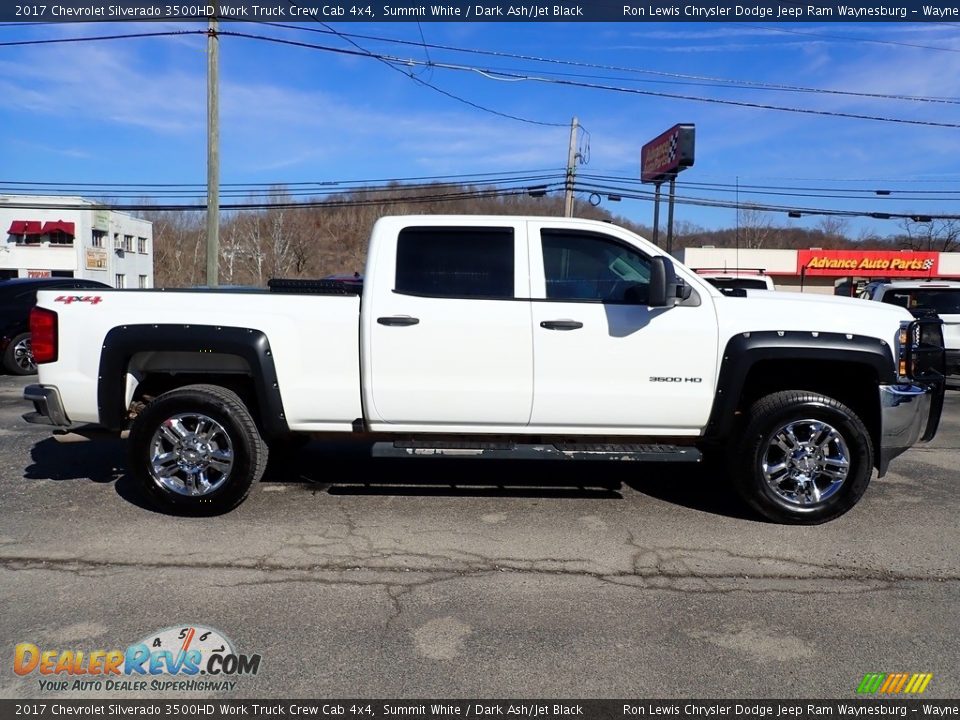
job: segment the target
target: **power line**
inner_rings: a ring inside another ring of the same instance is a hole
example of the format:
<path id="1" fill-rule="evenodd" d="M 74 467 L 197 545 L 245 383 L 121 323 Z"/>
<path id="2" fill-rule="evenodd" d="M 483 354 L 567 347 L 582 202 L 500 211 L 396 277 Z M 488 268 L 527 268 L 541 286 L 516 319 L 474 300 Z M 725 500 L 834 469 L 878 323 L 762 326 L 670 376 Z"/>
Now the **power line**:
<path id="1" fill-rule="evenodd" d="M 523 174 L 481 173 L 474 175 L 438 176 L 423 176 L 431 182 L 409 182 L 401 178 L 394 178 L 360 181 L 297 182 L 289 183 L 221 183 L 223 194 L 235 197 L 285 197 L 324 196 L 345 193 L 396 192 L 453 185 L 513 185 L 562 179 L 564 175 L 563 170 L 548 170 L 540 173 Z M 129 197 L 154 196 L 192 198 L 205 193 L 206 184 L 162 184 L 55 183 L 31 181 L 0 181 L 0 193 L 18 194 L 26 191 L 32 194 L 63 195 L 97 194 L 102 196 Z M 447 182 L 436 182 L 443 178 Z"/>
<path id="2" fill-rule="evenodd" d="M 527 195 L 532 188 L 511 188 L 503 190 L 495 188 L 411 196 L 366 198 L 357 200 L 349 199 L 329 199 L 301 202 L 257 202 L 226 204 L 221 204 L 221 210 L 237 210 L 299 209 L 357 207 L 387 204 L 423 204 L 433 202 L 450 202 L 458 200 L 479 199 Z M 109 202 L 98 202 L 91 206 L 80 206 L 73 204 L 42 202 L 17 202 L 4 203 L 4 207 L 20 209 L 50 209 L 59 210 L 98 209 L 124 211 L 201 211 L 206 209 L 206 203 L 138 203 L 124 204 Z M 537 186 L 537 190 L 549 193 L 562 189 L 562 183 L 550 184 Z"/>
<path id="3" fill-rule="evenodd" d="M 499 189 L 495 188 L 473 189 L 412 196 L 327 199 L 302 202 L 255 202 L 224 204 L 220 208 L 230 211 L 284 209 L 332 209 L 381 205 L 423 204 L 473 199 L 488 199 L 527 195 L 534 189 L 545 194 L 559 193 L 565 188 L 564 182 L 554 182 L 536 187 Z M 748 203 L 682 195 L 676 197 L 677 204 L 728 209 L 749 209 L 761 212 L 798 213 L 808 216 L 833 216 L 911 220 L 919 216 L 942 220 L 960 220 L 960 215 L 912 211 L 879 213 L 860 209 L 837 209 L 752 202 Z M 634 187 L 577 181 L 574 190 L 583 193 L 616 194 L 623 198 L 653 201 L 653 191 L 641 191 Z M 205 204 L 142 203 L 124 204 L 104 202 L 93 205 L 98 208 L 125 211 L 201 211 L 207 208 Z M 78 209 L 77 205 L 43 202 L 4 203 L 6 207 L 25 209 Z"/>
<path id="4" fill-rule="evenodd" d="M 757 195 L 772 195 L 834 199 L 862 199 L 871 198 L 882 201 L 894 201 L 908 195 L 911 200 L 935 201 L 960 200 L 960 191 L 956 190 L 897 190 L 897 192 L 882 190 L 879 196 L 876 189 L 841 189 L 818 187 L 799 187 L 740 184 L 736 186 L 728 183 L 702 183 L 687 181 L 678 181 L 678 187 L 705 190 L 717 192 L 746 192 Z M 637 179 L 598 174 L 583 173 L 580 177 L 600 181 L 615 181 L 633 185 L 642 184 L 641 180 Z"/>
<path id="5" fill-rule="evenodd" d="M 864 120 L 929 127 L 960 128 L 960 124 L 935 121 L 920 120 L 805 108 L 801 108 L 744 101 L 669 93 L 556 78 L 540 77 L 459 64 L 432 62 L 429 66 L 441 69 L 476 73 L 493 80 L 525 81 L 638 95 L 776 111 L 822 116 Z M 425 61 L 376 54 L 365 51 L 361 52 L 292 40 L 232 31 L 221 31 L 221 34 L 250 39 L 370 58 L 389 64 L 394 63 L 406 65 L 425 65 Z M 524 120 L 536 124 L 553 126 L 558 124 Z M 416 81 L 423 82 L 414 76 L 409 76 Z M 514 116 L 507 116 L 513 119 L 521 119 Z M 434 88 L 445 95 L 445 91 Z M 490 111 L 501 115 L 498 111 Z"/>
<path id="6" fill-rule="evenodd" d="M 563 173 L 563 168 L 540 168 L 509 171 L 498 171 L 475 173 L 367 179 L 345 179 L 329 181 L 318 180 L 314 181 L 297 181 L 293 182 L 281 181 L 250 183 L 221 183 L 221 186 L 268 186 L 285 185 L 289 186 L 306 185 L 316 186 L 322 185 L 364 184 L 420 181 L 444 179 L 464 179 L 473 178 L 508 177 L 518 175 L 533 175 L 545 173 Z M 140 187 L 144 188 L 165 187 L 193 187 L 206 188 L 205 183 L 127 183 L 53 182 L 0 180 L 0 184 L 39 185 L 58 185 L 64 187 L 85 187 L 93 185 L 100 187 Z"/>
<path id="7" fill-rule="evenodd" d="M 829 183 L 870 183 L 873 187 L 888 186 L 895 186 L 900 184 L 929 183 L 960 184 L 960 173 L 944 173 L 945 176 L 955 176 L 942 178 L 922 177 L 886 178 L 880 177 L 818 177 L 796 176 L 774 176 L 760 175 L 752 176 L 760 179 L 812 183 L 816 182 Z M 622 179 L 626 181 L 639 181 L 634 174 L 626 175 L 614 170 L 606 171 L 607 176 Z M 698 173 L 698 177 L 727 177 L 727 175 L 715 173 Z"/>
<path id="8" fill-rule="evenodd" d="M 454 70 L 479 72 L 485 76 L 502 75 L 508 78 L 525 80 L 542 83 L 648 96 L 751 108 L 776 111 L 853 119 L 869 120 L 881 122 L 956 129 L 960 128 L 960 124 L 935 121 L 907 119 L 838 111 L 820 110 L 809 108 L 801 108 L 745 101 L 649 91 L 635 88 L 629 88 L 564 79 L 527 76 L 468 67 L 434 63 L 435 67 Z"/>
<path id="9" fill-rule="evenodd" d="M 26 46 L 101 41 L 135 39 L 143 38 L 206 34 L 205 30 L 184 30 L 180 31 L 147 32 L 111 35 L 90 36 L 66 38 L 41 39 L 0 42 L 0 47 Z"/>
<path id="10" fill-rule="evenodd" d="M 837 90 L 709 77 L 554 59 L 494 51 L 487 51 L 353 34 L 342 33 L 331 28 L 328 33 L 340 37 L 358 48 L 357 52 L 344 49 L 260 35 L 221 30 L 219 34 L 375 59 L 416 82 L 450 98 L 479 110 L 509 119 L 539 126 L 565 127 L 565 124 L 534 120 L 492 109 L 461 97 L 427 82 L 397 66 L 402 65 L 475 72 L 489 79 L 538 82 L 641 95 L 769 110 L 935 127 L 960 128 L 958 124 L 784 106 L 725 99 L 666 93 L 587 82 L 571 79 L 532 76 L 516 70 L 417 60 L 373 53 L 353 41 L 351 37 L 361 37 L 374 40 L 468 53 L 480 54 L 542 62 L 691 79 L 711 82 L 738 88 L 860 97 L 875 99 L 947 104 L 960 104 L 960 99 Z M 205 30 L 140 33 L 0 42 L 0 47 L 24 46 L 147 38 L 197 34 L 206 35 Z M 276 23 L 259 23 L 270 26 L 322 32 L 312 28 L 302 28 Z M 572 76 L 599 79 L 621 79 L 601 76 Z"/>
<path id="11" fill-rule="evenodd" d="M 421 41 L 421 45 L 424 50 L 425 58 L 428 62 L 432 62 L 425 38 L 422 27 L 421 23 L 417 20 L 417 27 L 420 35 Z"/>
<path id="12" fill-rule="evenodd" d="M 478 110 L 501 117 L 533 125 L 551 127 L 565 127 L 564 123 L 555 123 L 535 120 L 499 111 L 479 104 L 438 87 L 411 73 L 407 73 L 376 54 L 367 50 L 350 38 L 332 28 L 329 24 L 314 18 L 318 23 L 355 47 L 365 55 L 381 62 L 393 70 L 402 74 L 417 83 L 449 98 Z M 299 8 L 293 0 L 287 0 L 291 6 Z M 433 63 L 429 62 L 428 66 L 433 68 Z M 424 40 L 424 49 L 426 45 Z"/>
<path id="13" fill-rule="evenodd" d="M 410 191 L 450 186 L 453 182 L 400 183 L 396 177 L 381 180 L 278 183 L 263 184 L 241 183 L 224 183 L 221 190 L 225 197 L 242 198 L 317 198 L 348 194 L 355 195 Z M 103 197 L 120 198 L 159 197 L 167 200 L 196 198 L 204 193 L 205 185 L 80 183 L 64 184 L 0 180 L 0 193 L 21 193 L 28 189 L 31 194 L 93 194 Z M 898 190 L 895 195 L 876 195 L 876 189 L 850 190 L 819 187 L 801 187 L 762 185 L 737 185 L 737 192 L 757 196 L 801 197 L 832 200 L 853 199 L 859 200 L 870 199 L 885 202 L 901 200 L 941 202 L 960 199 L 960 191 Z M 475 176 L 432 176 L 451 179 L 462 187 L 480 182 L 503 189 L 545 182 L 562 182 L 566 175 L 560 170 L 551 170 L 541 174 L 511 175 L 486 173 Z M 579 173 L 580 180 L 592 183 L 615 183 L 621 188 L 646 188 L 641 181 L 634 178 L 593 173 Z M 721 194 L 734 192 L 734 186 L 726 183 L 681 182 L 677 185 L 683 190 L 697 190 Z"/>
<path id="14" fill-rule="evenodd" d="M 344 38 L 356 38 L 408 46 L 422 46 L 445 51 L 591 69 L 650 75 L 678 80 L 686 80 L 698 82 L 681 82 L 640 80 L 636 82 L 663 82 L 669 84 L 686 84 L 710 87 L 725 86 L 740 88 L 787 92 L 808 93 L 870 98 L 875 99 L 954 104 L 960 104 L 960 98 L 921 96 L 887 93 L 873 93 L 825 88 L 817 88 L 793 85 L 707 76 L 570 60 L 514 53 L 453 46 L 434 43 L 428 44 L 418 43 L 414 41 L 354 33 L 345 33 L 280 23 L 265 22 L 259 25 L 323 34 L 337 34 Z M 626 78 L 587 75 L 571 75 L 596 79 L 621 80 Z M 511 68 L 502 68 L 507 71 L 518 71 Z M 564 73 L 549 73 L 560 75 Z"/>
<path id="15" fill-rule="evenodd" d="M 786 213 L 798 213 L 809 216 L 829 216 L 911 220 L 919 216 L 935 219 L 952 220 L 960 219 L 960 214 L 949 214 L 911 211 L 907 212 L 877 212 L 869 210 L 832 209 L 828 208 L 785 205 L 752 202 L 748 203 L 691 196 L 676 195 L 677 204 L 740 210 L 748 209 L 763 212 Z M 582 192 L 600 194 L 615 194 L 623 198 L 654 201 L 655 196 L 654 191 L 641 191 L 631 187 L 620 187 L 602 184 L 578 183 L 575 190 Z"/>
<path id="16" fill-rule="evenodd" d="M 744 27 L 748 27 L 765 30 L 771 32 L 777 32 L 805 36 L 821 37 L 826 39 L 841 40 L 851 42 L 868 43 L 888 45 L 955 53 L 960 52 L 960 49 L 941 46 L 933 46 L 887 40 L 880 40 L 873 38 L 863 38 L 847 36 L 840 36 L 821 33 L 751 25 L 744 25 Z"/>

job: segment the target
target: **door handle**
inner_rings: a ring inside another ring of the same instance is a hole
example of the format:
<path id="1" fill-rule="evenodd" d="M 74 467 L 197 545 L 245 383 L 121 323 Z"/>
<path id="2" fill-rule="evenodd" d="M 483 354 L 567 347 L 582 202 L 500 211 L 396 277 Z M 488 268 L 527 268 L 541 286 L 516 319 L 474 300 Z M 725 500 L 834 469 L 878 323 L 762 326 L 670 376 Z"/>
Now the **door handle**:
<path id="1" fill-rule="evenodd" d="M 410 326 L 418 324 L 420 322 L 419 318 L 408 316 L 388 316 L 384 317 L 380 317 L 376 320 L 379 324 L 387 326 Z"/>
<path id="2" fill-rule="evenodd" d="M 565 331 L 579 329 L 583 327 L 583 323 L 578 321 L 570 320 L 552 320 L 548 321 L 543 321 L 539 324 L 542 328 L 554 330 L 563 330 Z"/>

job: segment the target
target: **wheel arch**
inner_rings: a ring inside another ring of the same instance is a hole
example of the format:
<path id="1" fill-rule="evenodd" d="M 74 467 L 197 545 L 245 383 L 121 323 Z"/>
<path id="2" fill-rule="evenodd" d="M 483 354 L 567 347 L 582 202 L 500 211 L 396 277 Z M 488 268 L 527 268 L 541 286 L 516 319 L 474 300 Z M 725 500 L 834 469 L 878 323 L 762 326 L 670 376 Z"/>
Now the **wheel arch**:
<path id="1" fill-rule="evenodd" d="M 855 334 L 771 331 L 742 333 L 731 338 L 724 350 L 719 371 L 717 390 L 706 433 L 707 437 L 715 440 L 728 437 L 735 432 L 738 419 L 758 398 L 783 390 L 804 390 L 833 397 L 857 412 L 868 429 L 875 448 L 879 448 L 880 428 L 879 383 L 896 383 L 896 371 L 890 346 L 883 340 Z"/>
<path id="2" fill-rule="evenodd" d="M 220 326 L 164 324 L 118 326 L 106 334 L 101 352 L 98 379 L 98 411 L 101 424 L 114 430 L 125 426 L 129 405 L 145 395 L 156 395 L 187 385 L 202 383 L 219 385 L 228 388 L 244 399 L 265 434 L 278 435 L 288 432 L 275 366 L 267 335 L 256 329 Z"/>

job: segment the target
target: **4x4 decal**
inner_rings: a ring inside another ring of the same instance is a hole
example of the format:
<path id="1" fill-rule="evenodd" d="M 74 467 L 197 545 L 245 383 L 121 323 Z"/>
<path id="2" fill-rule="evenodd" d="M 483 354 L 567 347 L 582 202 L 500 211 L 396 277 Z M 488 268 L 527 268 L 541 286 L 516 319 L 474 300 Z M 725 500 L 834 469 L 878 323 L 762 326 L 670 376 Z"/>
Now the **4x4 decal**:
<path id="1" fill-rule="evenodd" d="M 74 302 L 84 302 L 95 305 L 102 301 L 102 297 L 98 295 L 89 296 L 69 295 L 62 295 L 55 298 L 55 302 L 61 302 L 69 305 Z"/>

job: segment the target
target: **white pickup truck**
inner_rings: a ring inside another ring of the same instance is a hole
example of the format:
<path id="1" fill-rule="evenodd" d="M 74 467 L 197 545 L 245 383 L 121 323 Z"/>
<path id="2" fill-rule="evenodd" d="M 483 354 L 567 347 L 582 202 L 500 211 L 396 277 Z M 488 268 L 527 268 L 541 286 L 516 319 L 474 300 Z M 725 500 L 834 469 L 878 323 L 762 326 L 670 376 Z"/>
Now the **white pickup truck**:
<path id="1" fill-rule="evenodd" d="M 278 281 L 268 291 L 90 290 L 41 292 L 30 322 L 40 382 L 24 391 L 36 409 L 24 418 L 72 430 L 129 431 L 130 469 L 155 501 L 181 511 L 229 509 L 241 501 L 264 472 L 268 451 L 296 434 L 350 434 L 373 442 L 380 455 L 698 461 L 710 450 L 727 455 L 734 485 L 750 505 L 770 520 L 793 523 L 820 523 L 844 513 L 862 497 L 875 467 L 882 476 L 892 458 L 936 433 L 943 402 L 943 342 L 939 320 L 915 319 L 904 308 L 843 298 L 763 291 L 730 298 L 638 236 L 614 225 L 577 219 L 461 216 L 384 217 L 374 226 L 363 281 Z"/>

